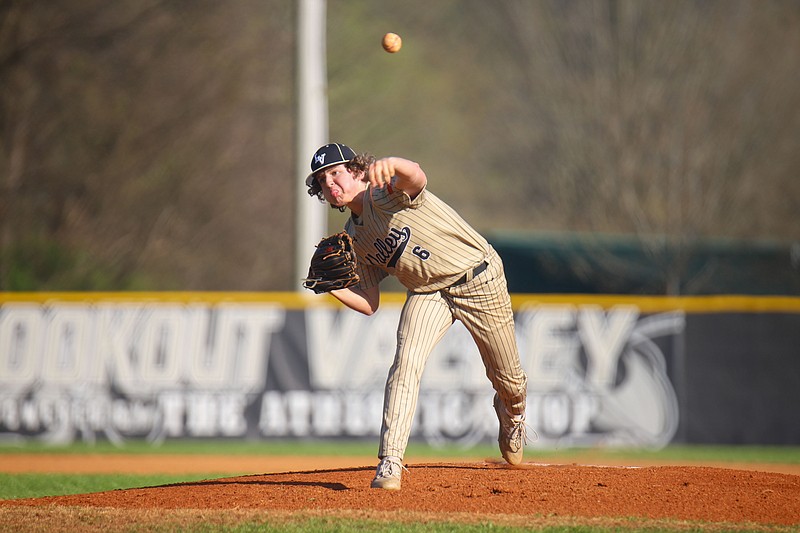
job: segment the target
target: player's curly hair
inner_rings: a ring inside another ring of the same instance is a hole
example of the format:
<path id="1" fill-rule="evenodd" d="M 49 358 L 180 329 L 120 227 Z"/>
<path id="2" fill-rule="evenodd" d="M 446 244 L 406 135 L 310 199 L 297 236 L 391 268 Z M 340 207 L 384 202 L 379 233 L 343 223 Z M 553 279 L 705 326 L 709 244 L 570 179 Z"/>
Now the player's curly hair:
<path id="1" fill-rule="evenodd" d="M 357 154 L 355 158 L 345 163 L 345 167 L 351 172 L 355 173 L 360 172 L 367 173 L 369 167 L 376 159 L 374 156 L 368 153 Z M 320 201 L 325 202 L 324 196 L 320 185 L 318 179 L 324 170 L 320 170 L 312 175 L 312 179 L 307 182 L 308 188 L 308 194 L 311 196 L 316 196 Z M 346 208 L 344 206 L 340 207 L 330 205 L 331 208 L 344 212 Z"/>

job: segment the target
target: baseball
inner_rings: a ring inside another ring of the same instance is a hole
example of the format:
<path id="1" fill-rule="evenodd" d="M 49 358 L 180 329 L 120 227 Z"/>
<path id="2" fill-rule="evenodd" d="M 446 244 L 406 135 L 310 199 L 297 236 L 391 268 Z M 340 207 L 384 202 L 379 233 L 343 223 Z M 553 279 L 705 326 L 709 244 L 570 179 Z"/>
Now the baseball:
<path id="1" fill-rule="evenodd" d="M 386 33 L 383 38 L 382 43 L 384 50 L 390 53 L 394 53 L 398 52 L 401 48 L 402 44 L 402 40 L 400 36 L 394 33 Z"/>

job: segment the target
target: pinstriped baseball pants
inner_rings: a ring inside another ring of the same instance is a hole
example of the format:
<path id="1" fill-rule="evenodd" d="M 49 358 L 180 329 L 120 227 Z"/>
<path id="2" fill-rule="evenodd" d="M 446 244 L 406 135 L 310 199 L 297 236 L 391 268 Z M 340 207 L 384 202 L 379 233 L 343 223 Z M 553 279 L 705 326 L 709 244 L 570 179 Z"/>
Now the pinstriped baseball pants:
<path id="1" fill-rule="evenodd" d="M 462 322 L 476 343 L 486 370 L 486 374 L 506 409 L 513 415 L 525 413 L 527 378 L 521 366 L 516 340 L 512 308 L 501 258 L 492 249 L 487 257 L 488 268 L 471 281 L 433 293 L 409 293 L 401 314 L 397 335 L 397 347 L 393 364 L 390 368 L 385 390 L 379 457 L 392 456 L 403 458 L 410 434 L 417 403 L 421 378 L 427 360 L 431 352 L 456 319 Z"/>

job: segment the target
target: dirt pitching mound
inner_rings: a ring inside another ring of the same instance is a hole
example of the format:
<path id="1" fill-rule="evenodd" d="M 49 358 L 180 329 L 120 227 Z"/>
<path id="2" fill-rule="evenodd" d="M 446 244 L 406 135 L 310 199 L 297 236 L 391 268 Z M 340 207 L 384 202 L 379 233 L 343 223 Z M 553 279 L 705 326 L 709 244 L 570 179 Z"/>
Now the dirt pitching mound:
<path id="1" fill-rule="evenodd" d="M 0 506 L 71 506 L 125 509 L 244 509 L 286 511 L 373 512 L 404 512 L 437 516 L 472 516 L 480 520 L 491 520 L 493 516 L 630 517 L 737 524 L 782 525 L 800 525 L 800 475 L 705 467 L 656 466 L 652 467 L 626 467 L 526 464 L 515 467 L 490 462 L 460 463 L 411 464 L 403 476 L 403 489 L 396 492 L 370 489 L 369 484 L 374 474 L 374 467 L 347 468 L 263 474 L 107 492 L 0 502 Z"/>

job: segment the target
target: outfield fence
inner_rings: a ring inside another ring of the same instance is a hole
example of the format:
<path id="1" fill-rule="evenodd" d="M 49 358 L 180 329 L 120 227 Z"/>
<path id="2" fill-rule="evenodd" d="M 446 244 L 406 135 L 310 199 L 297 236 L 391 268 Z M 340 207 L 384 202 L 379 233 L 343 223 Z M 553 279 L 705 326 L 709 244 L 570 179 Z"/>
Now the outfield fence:
<path id="1" fill-rule="evenodd" d="M 0 295 L 0 436 L 5 440 L 39 440 L 55 443 L 104 439 L 117 443 L 140 439 L 156 444 L 175 438 L 286 439 L 376 439 L 380 428 L 384 381 L 394 353 L 396 327 L 404 295 L 384 295 L 381 310 L 370 318 L 345 309 L 329 297 L 312 297 L 291 293 L 4 293 Z M 723 296 L 682 298 L 516 294 L 512 296 L 521 358 L 529 377 L 528 422 L 538 435 L 540 447 L 623 446 L 660 448 L 670 443 L 737 444 L 800 444 L 800 425 L 796 423 L 800 394 L 800 298 Z M 491 406 L 492 392 L 477 351 L 466 330 L 457 322 L 433 352 L 424 373 L 412 438 L 435 445 L 474 445 L 495 440 L 498 425 Z"/>

